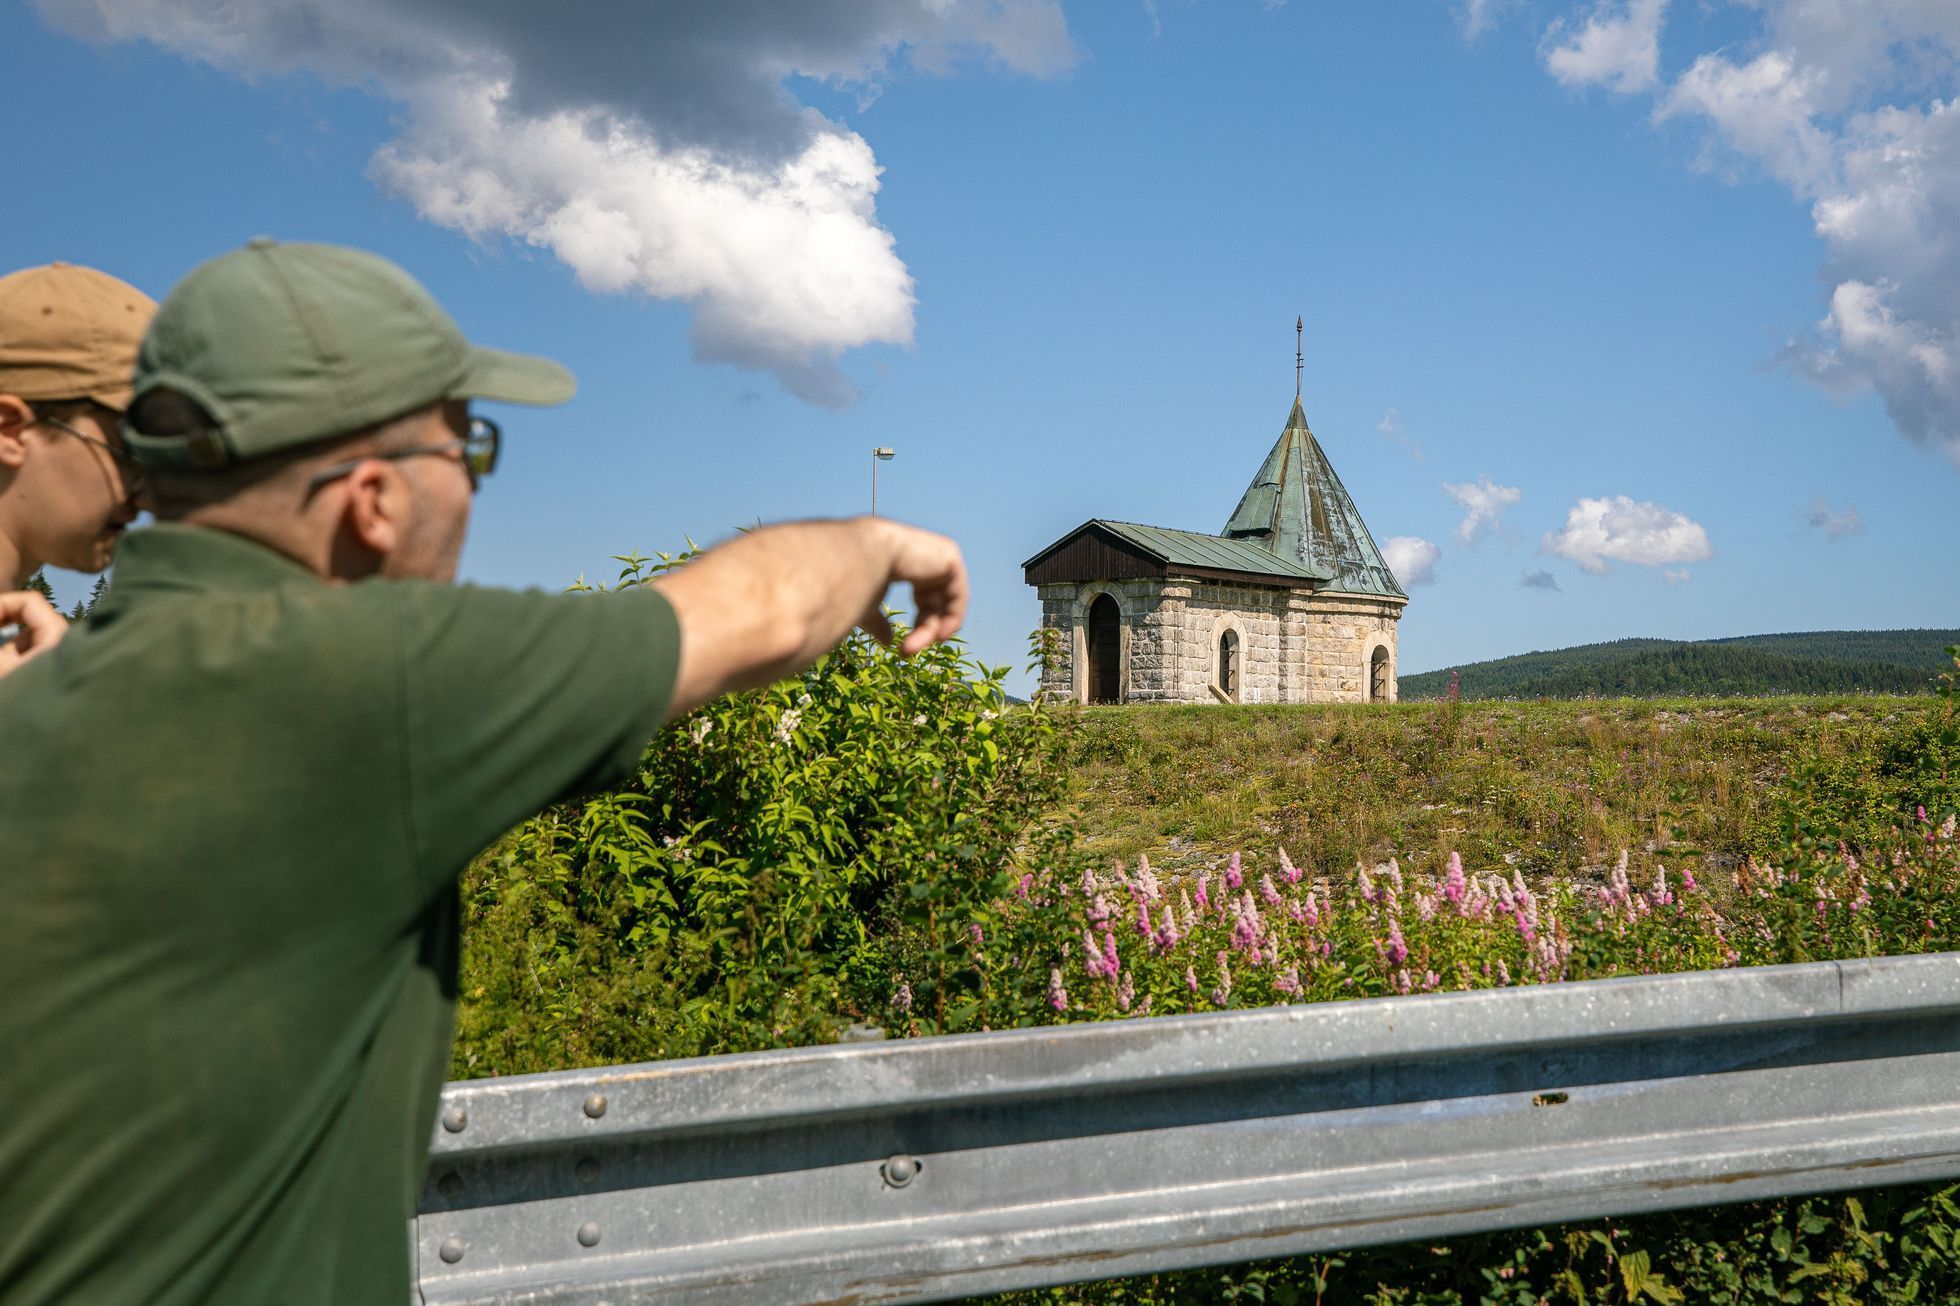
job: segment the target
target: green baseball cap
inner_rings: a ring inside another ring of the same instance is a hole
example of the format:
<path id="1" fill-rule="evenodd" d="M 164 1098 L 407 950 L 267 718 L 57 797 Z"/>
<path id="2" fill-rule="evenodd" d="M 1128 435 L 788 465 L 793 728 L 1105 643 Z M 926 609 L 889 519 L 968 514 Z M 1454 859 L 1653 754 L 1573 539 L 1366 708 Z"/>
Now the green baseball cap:
<path id="1" fill-rule="evenodd" d="M 213 427 L 187 435 L 150 435 L 126 425 L 124 438 L 137 460 L 153 467 L 216 468 L 355 432 L 445 399 L 479 399 L 534 405 L 561 404 L 573 395 L 576 381 L 562 365 L 546 359 L 472 346 L 430 293 L 395 263 L 364 251 L 323 244 L 285 244 L 262 237 L 196 268 L 167 296 L 142 341 L 133 378 L 136 403 L 150 390 L 169 388 L 195 401 L 213 416 Z"/>

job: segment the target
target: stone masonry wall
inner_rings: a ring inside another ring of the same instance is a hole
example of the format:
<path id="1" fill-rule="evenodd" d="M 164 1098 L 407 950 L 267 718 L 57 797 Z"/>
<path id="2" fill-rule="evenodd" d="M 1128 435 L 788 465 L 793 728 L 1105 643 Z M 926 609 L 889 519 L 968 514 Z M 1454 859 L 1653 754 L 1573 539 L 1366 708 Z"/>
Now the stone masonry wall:
<path id="1" fill-rule="evenodd" d="M 1087 612 L 1097 595 L 1108 593 L 1120 609 L 1121 702 L 1213 702 L 1220 639 L 1229 630 L 1238 634 L 1241 660 L 1238 702 L 1367 702 L 1370 659 L 1377 646 L 1388 650 L 1389 702 L 1394 701 L 1397 658 L 1396 627 L 1403 604 L 1372 597 L 1175 578 L 1162 581 L 1149 579 L 1055 584 L 1039 586 L 1043 628 L 1057 631 L 1056 652 L 1040 684 L 1044 697 L 1081 702 L 1088 700 Z"/>

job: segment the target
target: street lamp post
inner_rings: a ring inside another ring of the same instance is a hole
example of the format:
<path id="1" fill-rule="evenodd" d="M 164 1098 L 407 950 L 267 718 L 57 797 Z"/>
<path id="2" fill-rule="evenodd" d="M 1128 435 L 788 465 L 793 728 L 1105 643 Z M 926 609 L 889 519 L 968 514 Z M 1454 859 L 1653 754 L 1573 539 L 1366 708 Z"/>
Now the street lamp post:
<path id="1" fill-rule="evenodd" d="M 889 447 L 875 447 L 872 451 L 873 458 L 872 467 L 872 485 L 871 512 L 873 516 L 877 515 L 877 474 L 879 461 L 890 461 L 894 456 L 895 450 Z"/>

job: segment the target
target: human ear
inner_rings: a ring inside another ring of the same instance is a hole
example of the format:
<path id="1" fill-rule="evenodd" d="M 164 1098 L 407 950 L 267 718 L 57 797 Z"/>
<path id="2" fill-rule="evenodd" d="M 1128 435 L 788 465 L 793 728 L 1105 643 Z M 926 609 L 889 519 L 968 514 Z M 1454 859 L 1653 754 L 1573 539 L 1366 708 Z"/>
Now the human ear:
<path id="1" fill-rule="evenodd" d="M 347 528 L 363 547 L 377 557 L 386 557 L 400 545 L 407 509 L 407 488 L 398 469 L 385 460 L 368 459 L 359 463 L 345 479 L 346 502 L 344 520 Z"/>
<path id="2" fill-rule="evenodd" d="M 26 459 L 25 432 L 35 419 L 31 406 L 17 396 L 0 393 L 0 466 L 19 468 Z"/>

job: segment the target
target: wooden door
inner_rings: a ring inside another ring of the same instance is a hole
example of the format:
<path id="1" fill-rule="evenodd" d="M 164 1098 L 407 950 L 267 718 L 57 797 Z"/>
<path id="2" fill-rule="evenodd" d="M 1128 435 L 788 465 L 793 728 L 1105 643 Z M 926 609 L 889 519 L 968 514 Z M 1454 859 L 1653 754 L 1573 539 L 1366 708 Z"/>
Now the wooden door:
<path id="1" fill-rule="evenodd" d="M 1119 703 L 1121 686 L 1120 613 L 1114 600 L 1105 593 L 1094 600 L 1088 613 L 1089 703 Z"/>

